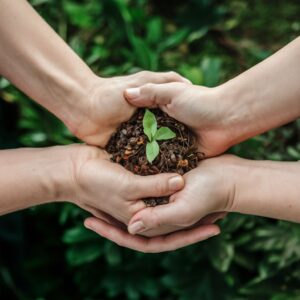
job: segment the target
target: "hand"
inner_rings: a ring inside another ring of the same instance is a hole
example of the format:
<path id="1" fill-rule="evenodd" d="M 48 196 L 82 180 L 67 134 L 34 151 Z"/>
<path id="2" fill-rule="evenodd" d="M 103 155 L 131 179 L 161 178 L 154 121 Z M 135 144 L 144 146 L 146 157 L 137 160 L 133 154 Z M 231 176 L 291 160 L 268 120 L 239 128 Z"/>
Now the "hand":
<path id="1" fill-rule="evenodd" d="M 192 128 L 198 136 L 199 146 L 199 151 L 203 152 L 206 157 L 214 156 L 222 153 L 232 145 L 234 136 L 230 122 L 231 116 L 230 102 L 222 98 L 218 88 L 209 88 L 183 83 L 175 83 L 157 84 L 147 84 L 138 88 L 128 89 L 125 92 L 125 97 L 129 103 L 138 107 L 158 107 L 172 117 L 184 123 Z"/>
<path id="2" fill-rule="evenodd" d="M 164 234 L 176 230 L 193 226 L 207 215 L 228 211 L 231 207 L 233 201 L 235 186 L 233 171 L 235 164 L 239 162 L 239 158 L 229 155 L 225 155 L 220 157 L 203 160 L 196 169 L 192 170 L 184 175 L 185 183 L 185 187 L 181 190 L 170 197 L 170 203 L 166 205 L 143 209 L 134 216 L 129 222 L 128 231 L 132 234 L 143 234 L 151 235 Z"/>
<path id="3" fill-rule="evenodd" d="M 141 176 L 135 175 L 125 169 L 118 164 L 110 162 L 108 156 L 104 151 L 94 147 L 82 145 L 75 145 L 70 155 L 72 164 L 72 176 L 73 180 L 69 189 L 68 197 L 74 203 L 96 216 L 106 220 L 111 219 L 108 215 L 121 222 L 127 224 L 130 218 L 138 211 L 146 207 L 145 203 L 140 199 L 148 197 L 156 197 L 169 195 L 182 188 L 184 184 L 183 178 L 177 174 L 162 174 L 151 176 Z"/>
<path id="4" fill-rule="evenodd" d="M 135 74 L 122 77 L 104 78 L 96 77 L 89 82 L 89 91 L 85 98 L 77 108 L 76 106 L 77 112 L 76 124 L 70 123 L 66 120 L 65 122 L 73 133 L 79 138 L 89 144 L 104 147 L 112 134 L 122 122 L 127 121 L 133 115 L 135 108 L 126 102 L 123 97 L 123 93 L 126 88 L 135 87 L 149 82 L 156 83 L 165 83 L 174 81 L 185 82 L 190 82 L 174 72 L 157 73 L 144 71 Z"/>
<path id="5" fill-rule="evenodd" d="M 146 253 L 157 253 L 175 250 L 182 247 L 202 241 L 219 234 L 220 230 L 218 226 L 214 224 L 218 219 L 222 219 L 225 215 L 224 213 L 219 213 L 208 216 L 199 222 L 197 226 L 185 230 L 181 230 L 167 235 L 149 238 L 137 235 L 132 235 L 128 233 L 126 229 L 125 230 L 108 221 L 104 221 L 93 217 L 86 219 L 84 223 L 85 227 L 114 242 L 120 246 L 130 248 L 130 249 Z"/>

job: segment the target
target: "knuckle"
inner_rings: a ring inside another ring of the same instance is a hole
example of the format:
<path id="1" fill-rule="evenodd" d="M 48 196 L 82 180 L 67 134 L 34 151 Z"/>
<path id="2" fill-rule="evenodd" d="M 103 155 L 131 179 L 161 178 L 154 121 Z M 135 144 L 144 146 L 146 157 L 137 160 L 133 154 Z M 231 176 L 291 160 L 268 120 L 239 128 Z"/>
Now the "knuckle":
<path id="1" fill-rule="evenodd" d="M 154 186 L 154 189 L 157 196 L 161 196 L 165 194 L 168 190 L 167 186 L 166 185 L 166 184 L 161 181 L 157 181 Z"/>
<path id="2" fill-rule="evenodd" d="M 147 93 L 148 93 L 153 89 L 154 85 L 153 83 L 145 83 L 147 84 L 143 85 L 142 89 L 141 87 L 142 92 Z"/>
<path id="3" fill-rule="evenodd" d="M 182 78 L 177 72 L 173 71 L 169 71 L 168 73 L 167 71 L 167 75 L 171 78 L 175 80 L 178 80 Z"/>
<path id="4" fill-rule="evenodd" d="M 170 71 L 168 72 L 167 73 L 167 74 L 174 77 L 174 76 L 178 76 L 180 75 L 176 72 L 174 71 Z"/>
<path id="5" fill-rule="evenodd" d="M 137 73 L 137 74 L 143 78 L 146 78 L 151 75 L 151 72 L 149 71 L 144 70 Z"/>

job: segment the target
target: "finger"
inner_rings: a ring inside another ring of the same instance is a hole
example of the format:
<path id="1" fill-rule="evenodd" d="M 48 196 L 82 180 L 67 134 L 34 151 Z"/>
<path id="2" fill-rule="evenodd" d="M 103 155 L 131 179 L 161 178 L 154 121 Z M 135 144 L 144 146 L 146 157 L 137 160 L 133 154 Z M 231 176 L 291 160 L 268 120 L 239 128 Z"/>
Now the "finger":
<path id="1" fill-rule="evenodd" d="M 85 227 L 110 240 L 114 242 L 120 246 L 129 248 L 138 251 L 148 253 L 156 253 L 170 251 L 205 240 L 220 233 L 219 227 L 215 225 L 202 225 L 196 228 L 176 232 L 168 235 L 150 238 L 138 236 L 133 236 L 128 233 L 127 232 L 95 218 L 87 218 L 84 223 Z"/>
<path id="2" fill-rule="evenodd" d="M 102 211 L 87 204 L 82 207 L 87 211 L 88 211 L 95 217 L 102 220 L 103 221 L 114 226 L 125 229 L 127 228 L 127 226 L 113 217 L 106 213 Z"/>
<path id="3" fill-rule="evenodd" d="M 217 213 L 213 213 L 208 215 L 200 220 L 197 224 L 210 224 L 214 223 L 219 220 L 224 218 L 227 214 L 227 212 L 219 212 Z"/>
<path id="4" fill-rule="evenodd" d="M 173 83 L 159 84 L 155 84 L 149 83 L 137 88 L 129 88 L 125 90 L 124 95 L 125 99 L 131 104 L 138 107 L 149 107 L 147 106 L 155 107 L 161 105 L 166 105 L 171 103 L 173 98 L 178 94 L 179 90 L 185 86 L 184 83 L 177 83 L 171 82 Z"/>
<path id="5" fill-rule="evenodd" d="M 158 83 L 178 82 L 182 82 L 190 84 L 192 82 L 179 74 L 173 71 L 163 72 L 142 71 L 135 74 L 139 79 L 141 85 L 149 82 L 160 84 Z"/>
<path id="6" fill-rule="evenodd" d="M 128 227 L 128 231 L 132 234 L 142 233 L 147 230 L 153 229 L 157 229 L 165 225 L 174 226 L 178 225 L 178 222 L 183 222 L 185 218 L 186 213 L 184 209 L 180 203 L 177 201 L 164 205 L 158 205 L 160 206 L 146 208 L 142 210 L 135 214 L 129 222 Z"/>
<path id="7" fill-rule="evenodd" d="M 177 174 L 171 174 L 165 173 L 163 174 L 152 175 L 146 176 L 142 176 L 134 175 L 131 186 L 130 191 L 134 198 L 139 199 L 137 198 L 157 197 L 169 195 L 177 191 L 181 190 L 184 186 L 184 181 L 183 177 Z"/>
<path id="8" fill-rule="evenodd" d="M 165 234 L 179 230 L 182 230 L 182 226 L 174 225 L 168 225 L 164 224 L 163 227 L 148 230 L 141 232 L 143 233 L 138 233 L 140 234 L 147 237 L 151 237 L 160 235 Z M 202 219 L 191 226 L 188 228 L 194 228 L 199 226 L 200 225 L 206 225 L 213 224 L 217 221 L 224 218 L 227 214 L 226 212 L 221 212 L 219 213 L 213 213 L 203 218 Z"/>

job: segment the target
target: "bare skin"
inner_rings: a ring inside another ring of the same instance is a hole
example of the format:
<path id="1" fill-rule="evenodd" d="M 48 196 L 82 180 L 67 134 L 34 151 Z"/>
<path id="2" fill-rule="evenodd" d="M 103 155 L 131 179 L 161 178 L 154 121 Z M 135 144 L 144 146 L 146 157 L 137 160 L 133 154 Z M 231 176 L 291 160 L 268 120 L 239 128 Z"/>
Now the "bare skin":
<path id="1" fill-rule="evenodd" d="M 174 81 L 189 82 L 174 72 L 157 73 L 145 71 L 128 76 L 109 78 L 102 78 L 96 75 L 35 11 L 26 0 L 13 1 L 4 0 L 0 1 L 0 73 L 26 94 L 61 119 L 74 135 L 87 143 L 104 147 L 113 131 L 123 122 L 129 119 L 136 109 L 123 100 L 123 93 L 124 89 L 141 85 L 149 82 L 156 83 L 165 83 Z"/>
<path id="2" fill-rule="evenodd" d="M 109 78 L 102 78 L 96 75 L 32 8 L 26 0 L 15 1 L 1 0 L 0 5 L 0 73 L 31 98 L 54 114 L 68 127 L 73 134 L 88 144 L 104 147 L 112 133 L 121 123 L 129 119 L 136 108 L 123 100 L 124 89 L 140 86 L 146 83 L 190 82 L 174 72 L 156 73 L 145 71 L 128 76 Z M 168 195 L 183 187 L 183 178 L 174 174 L 167 174 L 148 178 L 135 176 L 118 166 L 109 162 L 106 153 L 97 148 L 82 146 L 57 147 L 44 149 L 25 149 L 0 151 L 1 168 L 0 173 L 0 184 L 2 188 L 0 192 L 0 215 L 46 202 L 69 201 L 78 205 L 109 224 L 118 230 L 126 225 L 134 213 L 145 207 L 140 198 L 151 196 Z M 198 240 L 206 238 L 219 232 L 218 226 L 213 225 L 202 230 L 199 226 Z M 175 181 L 170 186 L 170 180 L 176 177 Z"/>
<path id="3" fill-rule="evenodd" d="M 300 57 L 300 38 L 298 38 L 266 60 L 221 86 L 213 88 L 207 88 L 179 83 L 157 84 L 149 84 L 136 88 L 125 90 L 125 97 L 130 103 L 139 107 L 159 107 L 171 116 L 185 123 L 195 130 L 199 139 L 199 149 L 208 157 L 219 155 L 232 146 L 251 137 L 299 118 L 300 114 L 300 87 L 299 83 Z M 164 233 L 181 228 L 189 228 L 205 215 L 222 211 L 229 212 L 237 212 L 299 222 L 300 208 L 299 193 L 300 163 L 296 162 L 251 161 L 231 156 L 221 156 L 214 158 L 208 159 L 200 163 L 199 167 L 184 175 L 186 183 L 184 189 L 172 195 L 170 204 L 161 207 L 147 208 L 139 212 L 131 219 L 128 229 L 132 234 L 141 233 L 145 235 Z M 104 235 L 110 239 L 127 247 L 144 251 L 148 249 L 149 240 L 136 236 L 129 237 L 127 233 L 110 231 Z M 90 219 L 93 230 L 102 235 L 97 219 Z M 161 247 L 152 247 L 150 251 L 165 251 L 167 246 Z"/>
<path id="4" fill-rule="evenodd" d="M 169 195 L 182 188 L 184 184 L 182 177 L 176 174 L 164 174 L 144 177 L 135 175 L 116 164 L 110 162 L 108 155 L 102 150 L 96 147 L 81 145 L 70 145 L 45 148 L 41 149 L 30 149 L 4 150 L 0 151 L 0 160 L 1 164 L 0 179 L 1 186 L 0 197 L 0 215 L 39 204 L 61 201 L 69 201 L 81 207 L 96 216 L 111 220 L 108 215 L 125 224 L 129 221 L 132 215 L 145 207 L 144 202 L 140 199 L 157 195 Z"/>
<path id="5" fill-rule="evenodd" d="M 219 155 L 232 146 L 251 137 L 287 123 L 298 118 L 300 114 L 300 88 L 299 81 L 300 59 L 300 37 L 292 42 L 264 61 L 233 79 L 216 88 L 209 88 L 182 83 L 152 84 L 150 83 L 140 87 L 126 90 L 125 97 L 130 103 L 139 107 L 150 106 L 158 106 L 169 115 L 191 127 L 198 134 L 199 142 L 199 149 L 208 157 Z"/>

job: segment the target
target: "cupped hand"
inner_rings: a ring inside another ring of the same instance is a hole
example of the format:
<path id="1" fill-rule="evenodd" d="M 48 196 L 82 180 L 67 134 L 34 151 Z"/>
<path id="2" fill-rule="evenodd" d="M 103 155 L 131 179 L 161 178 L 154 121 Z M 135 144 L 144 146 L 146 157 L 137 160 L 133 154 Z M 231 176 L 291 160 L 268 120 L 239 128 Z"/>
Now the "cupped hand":
<path id="1" fill-rule="evenodd" d="M 89 83 L 89 91 L 88 91 L 85 99 L 79 103 L 78 116 L 75 124 L 67 124 L 71 131 L 80 139 L 89 144 L 104 147 L 112 134 L 122 122 L 127 121 L 133 114 L 136 108 L 124 101 L 123 93 L 126 88 L 131 88 L 145 84 L 149 82 L 154 83 L 164 83 L 176 81 L 181 82 L 190 82 L 175 72 L 164 72 L 158 73 L 147 71 L 142 71 L 135 74 L 121 77 L 103 78 L 96 76 Z"/>
<path id="2" fill-rule="evenodd" d="M 231 146 L 233 137 L 231 130 L 231 114 L 230 105 L 222 96 L 218 88 L 208 88 L 180 82 L 162 84 L 154 84 L 150 83 L 140 87 L 127 89 L 124 94 L 129 103 L 138 107 L 158 107 L 172 117 L 184 123 L 193 129 L 197 135 L 199 144 L 199 151 L 203 152 L 206 157 L 214 156 L 222 153 Z"/>
<path id="3" fill-rule="evenodd" d="M 172 251 L 207 239 L 217 235 L 220 233 L 219 227 L 213 223 L 224 217 L 224 213 L 219 213 L 208 216 L 202 220 L 195 226 L 191 228 L 185 229 L 168 234 L 154 237 L 147 237 L 139 235 L 132 235 L 125 229 L 115 223 L 108 220 L 106 221 L 101 218 L 90 217 L 85 220 L 85 227 L 121 246 L 124 247 L 141 252 L 148 253 L 158 253 Z"/>
<path id="4" fill-rule="evenodd" d="M 177 174 L 161 174 L 150 176 L 141 176 L 135 175 L 116 163 L 111 162 L 106 152 L 98 148 L 84 145 L 75 145 L 71 154 L 72 168 L 72 178 L 70 188 L 69 197 L 73 203 L 90 212 L 95 216 L 106 220 L 112 217 L 118 221 L 127 224 L 130 218 L 138 211 L 146 207 L 144 203 L 141 199 L 149 197 L 156 197 L 169 195 L 180 189 L 184 186 L 183 178 Z"/>
<path id="5" fill-rule="evenodd" d="M 161 234 L 165 234 L 169 232 L 190 227 L 196 224 L 207 215 L 229 211 L 233 201 L 235 189 L 234 171 L 235 165 L 239 163 L 239 158 L 229 155 L 224 155 L 219 157 L 207 159 L 200 162 L 199 166 L 184 175 L 185 183 L 185 187 L 181 190 L 171 196 L 169 204 L 144 209 L 138 212 L 129 222 L 128 231 L 132 234 L 141 234 L 151 236 Z"/>

